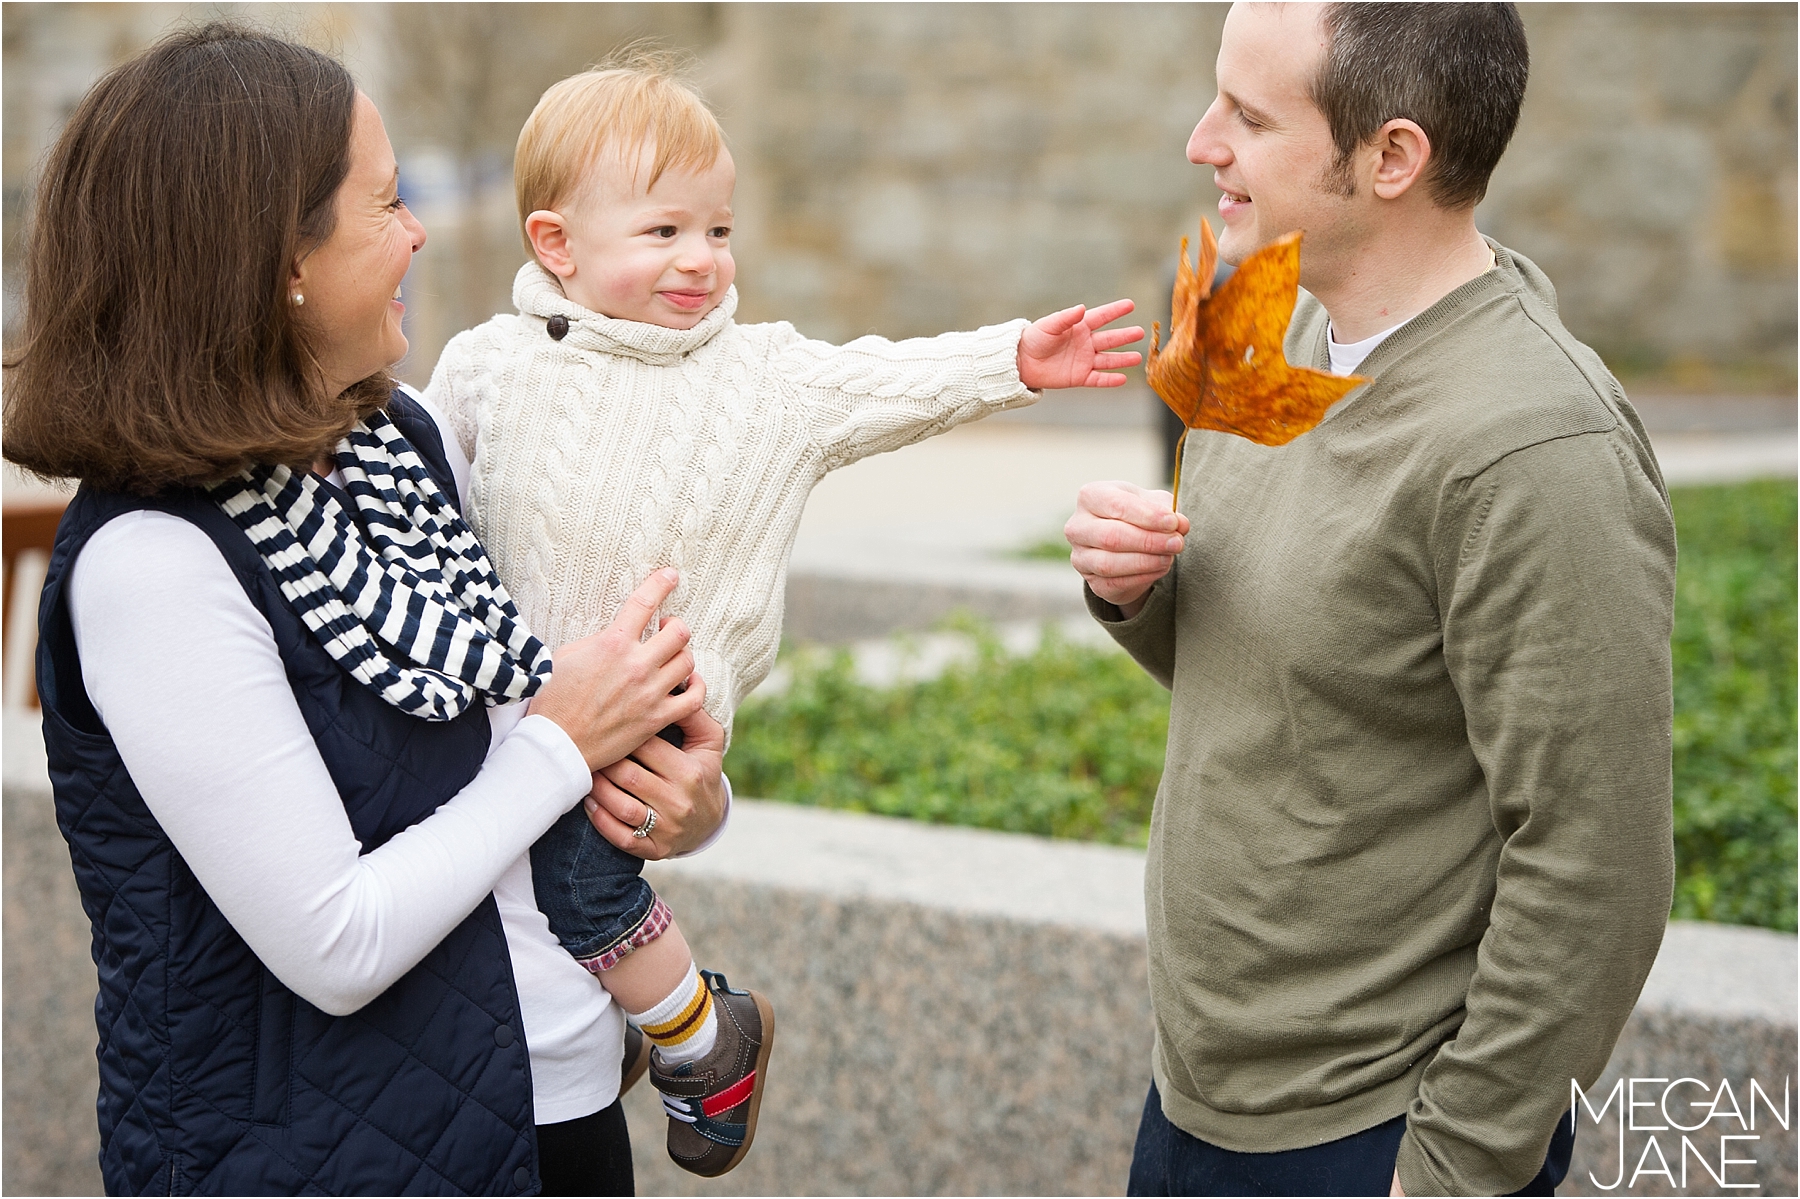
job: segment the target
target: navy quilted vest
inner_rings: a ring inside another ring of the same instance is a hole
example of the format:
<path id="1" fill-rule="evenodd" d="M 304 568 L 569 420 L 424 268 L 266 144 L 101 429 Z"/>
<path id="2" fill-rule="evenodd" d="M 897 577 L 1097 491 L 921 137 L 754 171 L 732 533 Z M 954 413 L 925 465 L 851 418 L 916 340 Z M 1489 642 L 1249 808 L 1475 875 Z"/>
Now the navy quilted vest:
<path id="1" fill-rule="evenodd" d="M 288 604 L 248 540 L 202 492 L 183 492 L 145 500 L 82 488 L 61 521 L 40 608 L 38 681 L 57 812 L 92 929 L 98 990 L 100 1163 L 108 1193 L 524 1194 L 539 1191 L 530 1074 L 508 951 L 491 895 L 416 967 L 358 1013 L 334 1018 L 293 994 L 269 972 L 210 900 L 145 805 L 86 696 L 65 600 L 69 567 L 87 539 L 114 515 L 143 508 L 172 513 L 209 534 L 273 630 L 290 684 L 366 853 L 435 810 L 476 774 L 490 739 L 486 714 L 477 709 L 448 724 L 422 721 L 390 707 L 333 663 Z M 451 497 L 455 494 L 435 425 L 414 402 L 397 393 L 388 410 Z"/>

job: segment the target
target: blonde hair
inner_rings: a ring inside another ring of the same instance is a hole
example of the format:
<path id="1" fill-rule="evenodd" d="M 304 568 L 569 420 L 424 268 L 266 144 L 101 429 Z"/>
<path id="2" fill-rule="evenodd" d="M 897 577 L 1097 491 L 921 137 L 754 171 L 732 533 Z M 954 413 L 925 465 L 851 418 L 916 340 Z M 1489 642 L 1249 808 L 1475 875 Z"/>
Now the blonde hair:
<path id="1" fill-rule="evenodd" d="M 681 74 L 684 58 L 670 52 L 635 44 L 616 52 L 596 67 L 562 80 L 546 90 L 523 126 L 516 146 L 514 176 L 521 231 L 530 212 L 553 208 L 575 194 L 584 173 L 609 147 L 630 162 L 630 151 L 649 143 L 656 147 L 646 188 L 650 188 L 668 168 L 709 169 L 724 149 L 724 136 L 715 116 Z"/>

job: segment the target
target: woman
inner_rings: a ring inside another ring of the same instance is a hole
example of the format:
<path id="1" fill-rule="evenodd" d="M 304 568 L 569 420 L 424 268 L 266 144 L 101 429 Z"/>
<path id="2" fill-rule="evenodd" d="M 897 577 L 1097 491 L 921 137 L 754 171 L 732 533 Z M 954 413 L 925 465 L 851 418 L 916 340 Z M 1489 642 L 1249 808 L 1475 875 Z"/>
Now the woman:
<path id="1" fill-rule="evenodd" d="M 583 799 L 604 836 L 649 858 L 694 849 L 723 819 L 722 732 L 698 707 L 703 693 L 677 621 L 640 638 L 674 572 L 647 580 L 614 627 L 548 654 L 525 630 L 455 506 L 464 464 L 427 409 L 392 386 L 386 370 L 405 353 L 398 286 L 425 235 L 396 193 L 397 167 L 378 114 L 337 63 L 312 51 L 222 25 L 171 37 L 100 81 L 76 110 L 45 169 L 29 253 L 23 347 L 6 369 L 5 456 L 34 472 L 84 481 L 62 522 L 40 610 L 39 686 L 58 814 L 92 924 L 99 979 L 101 1167 L 109 1192 L 631 1193 L 629 1148 L 618 1100 L 622 1023 L 600 986 L 559 947 L 533 903 L 527 848 L 562 812 Z M 653 735 L 681 723 L 685 751 Z"/>

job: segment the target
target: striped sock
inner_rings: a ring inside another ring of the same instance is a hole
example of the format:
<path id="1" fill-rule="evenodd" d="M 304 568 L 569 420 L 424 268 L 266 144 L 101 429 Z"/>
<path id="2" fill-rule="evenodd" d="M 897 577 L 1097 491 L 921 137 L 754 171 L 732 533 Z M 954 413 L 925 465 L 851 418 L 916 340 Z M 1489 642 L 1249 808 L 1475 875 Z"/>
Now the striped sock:
<path id="1" fill-rule="evenodd" d="M 709 992 L 703 985 L 694 966 L 691 962 L 685 977 L 668 996 L 650 1009 L 641 1013 L 627 1013 L 632 1022 L 654 1043 L 666 1065 L 674 1065 L 700 1059 L 712 1050 L 717 1040 L 717 1017 Z"/>

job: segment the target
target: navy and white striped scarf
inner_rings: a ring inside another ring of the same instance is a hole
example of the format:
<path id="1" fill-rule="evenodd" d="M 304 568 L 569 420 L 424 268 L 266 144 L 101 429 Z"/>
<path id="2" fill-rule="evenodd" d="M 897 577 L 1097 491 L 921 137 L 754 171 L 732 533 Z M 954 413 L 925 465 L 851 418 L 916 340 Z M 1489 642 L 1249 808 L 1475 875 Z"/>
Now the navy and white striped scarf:
<path id="1" fill-rule="evenodd" d="M 254 543 L 287 598 L 326 651 L 350 674 L 395 707 L 426 720 L 449 721 L 467 711 L 480 696 L 490 707 L 531 696 L 551 677 L 551 654 L 526 628 L 479 542 L 392 421 L 379 410 L 354 428 L 334 452 L 356 514 L 354 518 L 311 471 L 296 472 L 286 466 L 254 466 L 208 489 L 211 496 Z"/>

